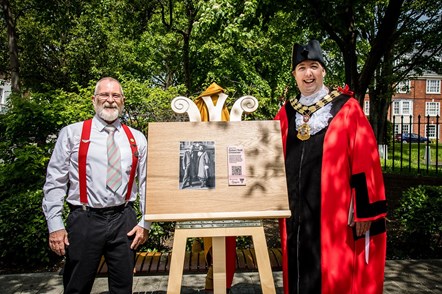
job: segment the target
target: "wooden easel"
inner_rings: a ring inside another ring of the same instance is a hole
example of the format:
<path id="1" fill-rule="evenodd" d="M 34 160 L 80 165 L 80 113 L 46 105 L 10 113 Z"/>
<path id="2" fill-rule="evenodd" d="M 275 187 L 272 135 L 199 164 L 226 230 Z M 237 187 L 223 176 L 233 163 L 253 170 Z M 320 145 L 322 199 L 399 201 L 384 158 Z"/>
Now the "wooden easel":
<path id="1" fill-rule="evenodd" d="M 200 113 L 193 101 L 185 97 L 176 97 L 172 102 L 172 108 L 176 113 L 188 113 L 190 122 L 149 123 L 148 148 L 145 219 L 149 221 L 176 221 L 167 293 L 180 294 L 181 288 L 187 238 L 196 237 L 212 237 L 213 274 L 214 290 L 216 294 L 226 293 L 226 236 L 251 236 L 254 244 L 255 254 L 263 293 L 276 293 L 262 220 L 268 218 L 283 218 L 290 217 L 279 121 L 241 121 L 242 112 L 252 113 L 258 106 L 258 100 L 251 96 L 243 96 L 236 101 L 231 109 L 229 122 L 221 122 L 221 108 L 228 96 L 221 92 L 215 107 L 210 97 L 202 97 L 208 107 L 210 115 L 210 122 L 201 123 Z M 213 190 L 183 190 L 178 187 L 180 157 L 178 148 L 181 142 L 212 141 L 215 145 L 215 166 L 216 184 Z M 232 186 L 228 182 L 227 150 L 232 146 L 243 146 L 245 151 L 245 161 L 246 185 Z"/>
<path id="2" fill-rule="evenodd" d="M 213 271 L 214 293 L 219 294 L 226 293 L 226 266 L 225 243 L 225 237 L 230 236 L 252 236 L 261 284 L 263 294 L 276 293 L 274 283 L 263 226 L 261 221 L 223 221 L 216 224 L 205 222 L 182 222 L 176 224 L 173 246 L 173 252 L 170 267 L 167 294 L 180 293 L 181 287 L 186 245 L 187 238 L 198 237 L 212 237 Z"/>

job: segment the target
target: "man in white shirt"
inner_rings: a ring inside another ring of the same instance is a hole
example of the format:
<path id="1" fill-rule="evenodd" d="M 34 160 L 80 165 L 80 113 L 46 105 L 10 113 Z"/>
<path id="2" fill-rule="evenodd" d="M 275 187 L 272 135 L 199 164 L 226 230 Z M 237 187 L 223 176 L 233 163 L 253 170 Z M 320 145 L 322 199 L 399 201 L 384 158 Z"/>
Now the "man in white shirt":
<path id="1" fill-rule="evenodd" d="M 63 277 L 65 293 L 90 293 L 101 258 L 105 257 L 108 268 L 109 293 L 131 293 L 136 249 L 147 240 L 150 223 L 142 220 L 137 223 L 137 218 L 133 203 L 140 194 L 140 210 L 144 213 L 145 199 L 147 140 L 141 132 L 123 125 L 119 119 L 124 107 L 124 95 L 120 83 L 112 77 L 106 77 L 97 82 L 92 100 L 96 114 L 93 119 L 68 125 L 61 130 L 48 166 L 42 206 L 47 221 L 49 233 L 49 245 L 52 251 L 61 256 L 66 255 L 66 261 Z M 63 206 L 65 199 L 70 209 L 65 228 L 62 217 Z M 108 172 L 113 173 L 113 183 L 110 183 Z M 108 163 L 108 158 L 116 158 L 115 163 Z M 114 155 L 108 155 L 108 149 L 113 148 Z"/>

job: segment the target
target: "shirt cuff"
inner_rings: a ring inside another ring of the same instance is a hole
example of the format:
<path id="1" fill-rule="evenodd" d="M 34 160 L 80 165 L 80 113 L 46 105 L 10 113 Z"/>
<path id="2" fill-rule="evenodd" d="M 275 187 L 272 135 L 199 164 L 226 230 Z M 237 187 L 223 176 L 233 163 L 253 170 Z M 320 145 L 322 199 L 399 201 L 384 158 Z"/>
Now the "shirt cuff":
<path id="1" fill-rule="evenodd" d="M 64 223 L 63 222 L 61 218 L 57 218 L 57 219 L 48 220 L 47 222 L 48 228 L 49 233 L 51 233 L 60 230 L 65 229 Z"/>
<path id="2" fill-rule="evenodd" d="M 138 224 L 140 226 L 147 230 L 150 230 L 151 226 L 151 222 L 147 221 L 144 220 L 144 216 L 143 215 L 143 220 L 142 218 Z"/>

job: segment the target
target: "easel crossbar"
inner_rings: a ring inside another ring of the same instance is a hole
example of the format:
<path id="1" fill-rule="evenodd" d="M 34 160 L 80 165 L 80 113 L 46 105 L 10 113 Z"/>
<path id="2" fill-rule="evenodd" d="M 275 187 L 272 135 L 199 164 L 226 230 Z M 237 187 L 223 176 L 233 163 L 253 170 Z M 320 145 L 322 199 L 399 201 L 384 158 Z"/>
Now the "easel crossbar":
<path id="1" fill-rule="evenodd" d="M 263 225 L 263 222 L 260 220 L 214 220 L 212 221 L 185 221 L 176 223 L 175 228 L 184 229 L 210 228 L 229 227 L 259 227 Z"/>

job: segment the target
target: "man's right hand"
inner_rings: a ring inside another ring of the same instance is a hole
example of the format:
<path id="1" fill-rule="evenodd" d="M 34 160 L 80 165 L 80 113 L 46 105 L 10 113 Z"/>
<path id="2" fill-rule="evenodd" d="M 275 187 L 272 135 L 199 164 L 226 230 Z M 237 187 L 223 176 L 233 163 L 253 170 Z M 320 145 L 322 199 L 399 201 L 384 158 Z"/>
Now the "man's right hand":
<path id="1" fill-rule="evenodd" d="M 62 230 L 55 231 L 49 234 L 49 245 L 52 251 L 56 253 L 57 255 L 61 256 L 65 255 L 65 249 L 69 244 L 67 231 L 64 229 L 60 229 Z"/>

